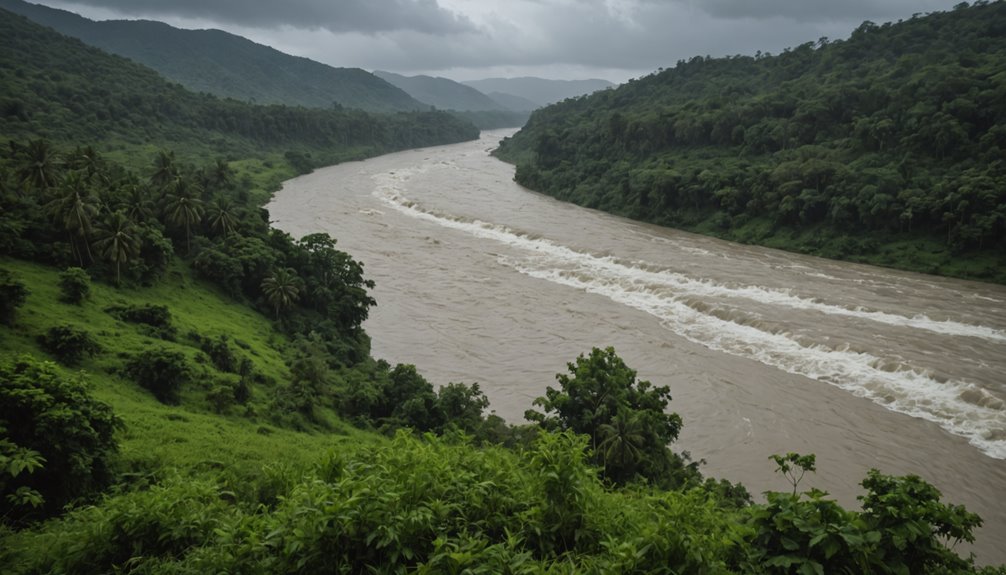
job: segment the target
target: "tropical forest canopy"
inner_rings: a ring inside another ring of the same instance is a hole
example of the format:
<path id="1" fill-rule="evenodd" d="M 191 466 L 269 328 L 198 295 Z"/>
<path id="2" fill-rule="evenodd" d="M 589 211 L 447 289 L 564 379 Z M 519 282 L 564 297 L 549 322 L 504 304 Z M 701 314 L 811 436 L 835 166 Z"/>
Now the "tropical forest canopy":
<path id="1" fill-rule="evenodd" d="M 159 22 L 136 20 L 92 21 L 70 12 L 17 0 L 0 0 L 0 8 L 25 16 L 36 22 L 101 49 L 133 60 L 194 91 L 250 102 L 329 109 L 333 107 L 355 108 L 371 112 L 413 111 L 428 108 L 401 90 L 359 68 L 336 68 L 304 58 L 292 56 L 232 34 L 218 30 L 184 30 Z"/>
<path id="2" fill-rule="evenodd" d="M 0 317 L 0 564 L 4 573 L 669 573 L 1006 573 L 1006 568 L 982 568 L 952 546 L 973 539 L 982 519 L 964 508 L 940 501 L 940 492 L 917 476 L 893 477 L 872 470 L 863 481 L 862 510 L 845 510 L 824 493 L 799 484 L 816 466 L 814 455 L 772 455 L 784 489 L 753 505 L 744 486 L 702 477 L 698 462 L 671 448 L 685 422 L 670 410 L 671 390 L 642 379 L 609 348 L 595 348 L 574 359 L 528 410 L 526 425 L 512 425 L 495 416 L 477 383 L 451 382 L 435 387 L 413 366 L 374 359 L 363 325 L 374 302 L 364 268 L 324 233 L 295 238 L 270 227 L 262 204 L 278 178 L 307 171 L 319 163 L 474 137 L 475 127 L 442 113 L 406 113 L 376 117 L 364 113 L 250 105 L 186 91 L 137 64 L 99 52 L 7 12 L 0 12 L 0 110 Z"/>
<path id="3" fill-rule="evenodd" d="M 1006 2 L 960 3 L 952 12 L 919 15 L 897 23 L 862 23 L 847 40 L 809 42 L 778 54 L 718 58 L 696 57 L 614 89 L 566 101 L 535 112 L 525 128 L 500 147 L 498 156 L 517 164 L 516 180 L 524 186 L 576 203 L 659 224 L 805 252 L 923 271 L 1006 282 L 1006 49 Z"/>

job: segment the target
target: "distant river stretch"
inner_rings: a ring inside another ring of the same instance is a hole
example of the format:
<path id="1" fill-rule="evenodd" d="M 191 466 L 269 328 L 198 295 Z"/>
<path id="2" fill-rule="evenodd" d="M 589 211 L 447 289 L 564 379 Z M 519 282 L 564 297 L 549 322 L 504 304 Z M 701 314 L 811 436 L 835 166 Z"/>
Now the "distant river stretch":
<path id="1" fill-rule="evenodd" d="M 672 407 L 686 422 L 676 447 L 706 461 L 705 474 L 743 481 L 752 493 L 788 487 L 774 472 L 768 455 L 792 451 L 818 454 L 818 473 L 800 485 L 824 489 L 855 508 L 858 483 L 872 466 L 892 474 L 918 473 L 941 489 L 947 499 L 981 514 L 986 521 L 975 549 L 982 562 L 1006 562 L 1006 488 L 1006 288 L 826 260 L 731 243 L 627 220 L 569 204 L 523 189 L 512 181 L 513 168 L 487 155 L 508 132 L 486 132 L 478 142 L 409 151 L 323 169 L 288 182 L 268 207 L 275 225 L 297 237 L 322 230 L 337 238 L 339 247 L 363 262 L 378 303 L 366 325 L 376 357 L 416 365 L 436 386 L 453 381 L 479 382 L 498 414 L 515 423 L 571 360 L 594 347 L 612 346 L 641 379 L 672 387 Z"/>

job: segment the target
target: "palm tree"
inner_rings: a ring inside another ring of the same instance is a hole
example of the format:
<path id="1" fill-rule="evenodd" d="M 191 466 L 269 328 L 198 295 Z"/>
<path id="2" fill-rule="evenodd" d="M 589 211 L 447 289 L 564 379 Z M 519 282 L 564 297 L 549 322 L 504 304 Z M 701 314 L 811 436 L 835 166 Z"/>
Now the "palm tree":
<path id="1" fill-rule="evenodd" d="M 274 271 L 271 276 L 263 280 L 261 288 L 268 302 L 274 307 L 277 321 L 281 309 L 289 307 L 298 299 L 303 285 L 302 281 L 291 268 L 281 268 Z"/>
<path id="2" fill-rule="evenodd" d="M 150 181 L 153 186 L 157 188 L 164 188 L 176 180 L 178 176 L 178 169 L 175 163 L 174 151 L 160 151 L 155 159 L 154 166 L 155 172 L 150 176 Z"/>
<path id="3" fill-rule="evenodd" d="M 604 468 L 604 474 L 617 482 L 623 482 L 629 480 L 634 476 L 637 465 L 641 458 L 645 439 L 638 416 L 631 416 L 623 412 L 613 416 L 609 423 L 601 424 L 598 428 L 598 434 L 601 440 L 597 448 L 597 453 L 601 458 Z"/>
<path id="4" fill-rule="evenodd" d="M 45 209 L 54 220 L 61 223 L 70 236 L 71 249 L 77 256 L 79 265 L 83 268 L 83 259 L 79 248 L 76 243 L 76 239 L 82 239 L 89 259 L 92 259 L 88 245 L 87 239 L 91 229 L 92 219 L 98 214 L 97 198 L 92 195 L 83 177 L 77 172 L 66 174 L 57 190 L 56 197 L 46 204 Z"/>
<path id="5" fill-rule="evenodd" d="M 30 141 L 28 145 L 18 150 L 19 164 L 16 171 L 19 182 L 27 189 L 46 190 L 55 184 L 57 156 L 51 145 L 48 141 L 40 139 Z"/>
<path id="6" fill-rule="evenodd" d="M 125 191 L 124 197 L 120 201 L 118 205 L 132 221 L 140 223 L 144 222 L 153 216 L 152 203 L 145 189 L 137 181 L 131 181 L 124 184 L 122 187 Z"/>
<path id="7" fill-rule="evenodd" d="M 233 172 L 226 160 L 218 158 L 212 168 L 211 177 L 212 182 L 217 189 L 224 189 L 228 187 L 232 181 Z"/>
<path id="8" fill-rule="evenodd" d="M 133 234 L 134 224 L 121 210 L 110 214 L 100 227 L 96 231 L 94 244 L 99 253 L 99 256 L 115 263 L 116 269 L 116 285 L 119 285 L 121 280 L 120 269 L 121 264 L 127 262 L 138 255 L 140 250 L 140 240 Z"/>
<path id="9" fill-rule="evenodd" d="M 186 236 L 186 253 L 190 251 L 190 228 L 201 221 L 203 214 L 202 202 L 198 197 L 198 191 L 183 178 L 176 178 L 172 190 L 165 197 L 164 211 L 167 222 L 173 225 L 184 227 Z"/>
<path id="10" fill-rule="evenodd" d="M 238 221 L 238 216 L 237 209 L 230 200 L 218 198 L 212 202 L 206 213 L 212 231 L 219 234 L 229 234 L 235 231 Z"/>

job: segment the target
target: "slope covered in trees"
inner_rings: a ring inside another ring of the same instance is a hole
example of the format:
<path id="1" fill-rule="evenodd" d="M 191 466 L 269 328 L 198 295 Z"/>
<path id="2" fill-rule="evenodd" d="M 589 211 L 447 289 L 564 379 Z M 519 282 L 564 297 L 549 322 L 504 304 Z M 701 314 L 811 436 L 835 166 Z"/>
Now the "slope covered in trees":
<path id="1" fill-rule="evenodd" d="M 450 111 L 457 116 L 470 121 L 481 129 L 490 129 L 520 126 L 527 120 L 528 115 L 527 111 L 513 110 L 495 101 L 486 95 L 473 88 L 446 78 L 421 75 L 409 77 L 388 72 L 375 71 L 374 74 L 408 93 L 412 97 L 437 109 Z"/>
<path id="2" fill-rule="evenodd" d="M 196 92 L 203 92 L 247 102 L 329 109 L 335 107 L 354 108 L 372 112 L 414 111 L 427 108 L 403 91 L 359 68 L 336 68 L 305 58 L 292 56 L 220 30 L 182 30 L 160 22 L 129 20 L 93 21 L 69 12 L 17 0 L 0 0 L 0 8 L 26 16 L 34 21 L 109 52 L 131 59 Z"/>
<path id="3" fill-rule="evenodd" d="M 605 80 L 596 79 L 580 80 L 558 80 L 533 77 L 519 77 L 515 78 L 490 78 L 462 82 L 488 95 L 495 92 L 510 96 L 515 96 L 521 100 L 533 102 L 538 107 L 613 87 L 612 83 Z"/>
<path id="4" fill-rule="evenodd" d="M 304 159 L 305 167 L 400 149 L 453 142 L 477 137 L 478 129 L 464 121 L 439 112 L 418 112 L 375 115 L 353 110 L 315 110 L 277 106 L 257 106 L 204 94 L 196 94 L 166 81 L 152 70 L 85 45 L 11 13 L 0 11 L 0 138 L 17 140 L 37 138 L 86 143 L 106 150 L 146 148 L 152 154 L 151 141 L 190 157 L 235 155 L 242 157 L 266 153 L 292 153 Z"/>
<path id="5" fill-rule="evenodd" d="M 937 491 L 917 477 L 891 477 L 872 471 L 864 481 L 863 511 L 846 511 L 820 491 L 770 493 L 765 504 L 751 504 L 740 486 L 701 478 L 697 463 L 670 450 L 683 422 L 667 410 L 671 390 L 642 380 L 609 348 L 577 357 L 529 413 L 533 425 L 512 427 L 491 414 L 478 384 L 450 383 L 436 389 L 413 367 L 374 360 L 363 325 L 373 301 L 363 267 L 322 233 L 296 239 L 271 227 L 254 188 L 268 186 L 274 172 L 239 171 L 253 158 L 281 147 L 292 169 L 310 169 L 311 160 L 366 145 L 368 152 L 472 129 L 434 114 L 375 119 L 362 113 L 306 115 L 280 107 L 255 107 L 188 94 L 145 70 L 2 14 L 4 94 L 12 104 L 0 127 L 11 142 L 0 149 L 0 564 L 4 573 L 553 573 L 676 572 L 699 573 L 1006 573 L 1004 568 L 980 569 L 952 549 L 955 542 L 971 540 L 981 519 L 962 508 L 941 502 Z M 194 122 L 227 111 L 268 124 L 205 129 Z M 814 469 L 814 457 L 789 454 L 773 458 L 787 478 Z M 346 142 L 326 140 L 347 117 L 374 131 L 343 134 Z M 128 111 L 143 102 L 157 102 L 153 120 Z M 232 159 L 199 155 L 220 148 L 237 155 Z M 332 122 L 330 134 L 306 123 Z M 392 129 L 417 129 L 409 141 Z M 189 149 L 178 154 L 162 148 L 173 143 Z M 429 132 L 419 132 L 419 117 L 431 121 Z M 111 147 L 119 162 L 95 148 Z"/>
<path id="6" fill-rule="evenodd" d="M 846 41 L 812 41 L 774 56 L 697 57 L 622 86 L 539 110 L 520 133 L 500 147 L 499 156 L 517 164 L 517 182 L 563 199 L 634 218 L 772 246 L 923 271 L 1006 282 L 1006 85 L 1006 2 L 959 4 L 954 10 L 881 25 L 865 22 Z"/>

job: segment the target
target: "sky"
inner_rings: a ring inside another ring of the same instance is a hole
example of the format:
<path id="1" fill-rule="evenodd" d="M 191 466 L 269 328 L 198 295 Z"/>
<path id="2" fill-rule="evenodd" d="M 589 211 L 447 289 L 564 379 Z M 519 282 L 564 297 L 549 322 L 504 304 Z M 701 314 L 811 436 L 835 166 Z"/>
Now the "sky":
<path id="1" fill-rule="evenodd" d="M 618 84 L 698 55 L 719 56 L 773 52 L 822 38 L 843 39 L 865 20 L 881 23 L 952 8 L 958 0 L 294 0 L 29 0 L 96 19 L 156 19 L 181 28 L 218 28 L 295 55 L 307 57 L 333 66 L 441 76 L 461 81 L 493 77 L 536 76 L 559 79 L 603 78 Z"/>

